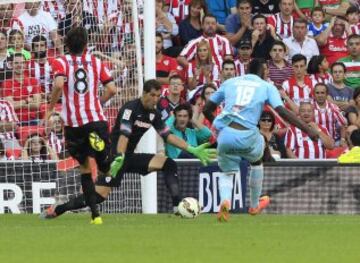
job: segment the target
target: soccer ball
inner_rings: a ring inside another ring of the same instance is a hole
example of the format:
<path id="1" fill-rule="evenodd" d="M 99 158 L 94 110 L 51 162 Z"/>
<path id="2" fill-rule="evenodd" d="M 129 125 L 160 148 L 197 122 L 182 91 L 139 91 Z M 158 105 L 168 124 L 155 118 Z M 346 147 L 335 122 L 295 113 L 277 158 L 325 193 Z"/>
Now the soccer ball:
<path id="1" fill-rule="evenodd" d="M 180 214 L 183 218 L 193 218 L 197 217 L 200 213 L 201 212 L 201 208 L 199 202 L 194 198 L 190 197 L 186 197 L 179 203 L 178 208 L 178 210 Z"/>

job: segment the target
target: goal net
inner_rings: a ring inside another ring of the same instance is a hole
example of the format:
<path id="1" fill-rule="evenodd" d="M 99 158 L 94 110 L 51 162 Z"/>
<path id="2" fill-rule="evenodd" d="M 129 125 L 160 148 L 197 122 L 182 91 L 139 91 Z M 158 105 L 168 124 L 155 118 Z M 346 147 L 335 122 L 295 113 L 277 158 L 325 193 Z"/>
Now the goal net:
<path id="1" fill-rule="evenodd" d="M 55 187 L 40 191 L 40 198 L 55 196 L 63 201 L 80 192 L 78 165 L 69 156 L 64 142 L 63 129 L 59 115 L 55 114 L 50 118 L 49 127 L 44 127 L 41 121 L 47 109 L 52 88 L 52 60 L 66 51 L 63 44 L 65 35 L 71 28 L 81 25 L 87 29 L 89 38 L 88 50 L 106 64 L 112 74 L 119 92 L 103 107 L 110 127 L 114 125 L 118 110 L 125 102 L 138 96 L 142 81 L 142 54 L 141 45 L 143 0 L 45 0 L 41 1 L 31 0 L 1 0 L 0 5 L 0 83 L 2 90 L 0 101 L 0 120 L 7 123 L 5 132 L 0 133 L 0 154 L 2 159 L 0 167 L 0 201 L 9 202 L 15 198 L 16 191 L 20 189 L 23 195 L 19 207 L 20 212 L 34 212 L 34 182 L 55 183 Z M 140 176 L 135 174 L 127 174 L 119 188 L 113 190 L 112 194 L 102 206 L 103 212 L 123 212 L 127 213 L 142 212 Z M 96 165 L 92 161 L 93 175 L 96 176 Z M 58 112 L 62 109 L 60 103 L 56 108 Z M 2 212 L 14 212 L 8 208 Z"/>

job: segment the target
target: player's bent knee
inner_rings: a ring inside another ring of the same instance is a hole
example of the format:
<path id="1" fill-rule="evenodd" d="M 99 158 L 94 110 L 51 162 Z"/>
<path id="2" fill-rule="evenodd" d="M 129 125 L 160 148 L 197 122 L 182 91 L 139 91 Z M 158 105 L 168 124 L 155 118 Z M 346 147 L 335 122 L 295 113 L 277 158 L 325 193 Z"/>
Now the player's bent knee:
<path id="1" fill-rule="evenodd" d="M 157 171 L 162 169 L 165 163 L 168 158 L 167 157 L 162 155 L 157 154 L 150 160 L 149 164 L 149 166 L 148 168 L 149 172 L 153 171 Z"/>
<path id="2" fill-rule="evenodd" d="M 105 199 L 107 198 L 111 191 L 111 187 L 101 186 L 96 185 L 96 192 Z"/>

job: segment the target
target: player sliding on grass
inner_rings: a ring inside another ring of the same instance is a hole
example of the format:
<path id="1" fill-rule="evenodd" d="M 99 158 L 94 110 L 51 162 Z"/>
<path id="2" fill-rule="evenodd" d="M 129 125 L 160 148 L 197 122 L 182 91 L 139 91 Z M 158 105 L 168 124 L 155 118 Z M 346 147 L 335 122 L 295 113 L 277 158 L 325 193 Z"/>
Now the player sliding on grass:
<path id="1" fill-rule="evenodd" d="M 111 192 L 111 187 L 119 187 L 125 172 L 136 173 L 144 175 L 154 171 L 163 171 L 166 185 L 171 195 L 175 214 L 177 211 L 177 207 L 180 200 L 180 192 L 177 171 L 177 165 L 175 161 L 165 156 L 156 154 L 134 153 L 135 148 L 146 131 L 152 126 L 166 142 L 171 144 L 196 156 L 205 165 L 209 164 L 210 159 L 216 158 L 216 150 L 207 148 L 209 144 L 204 144 L 197 147 L 193 147 L 189 145 L 183 140 L 171 134 L 169 129 L 161 119 L 161 113 L 155 109 L 160 97 L 161 91 L 161 84 L 155 80 L 149 80 L 144 83 L 143 94 L 141 98 L 127 102 L 119 111 L 116 122 L 111 134 L 112 148 L 112 152 L 116 157 L 111 165 L 111 176 L 99 175 L 96 182 L 96 202 L 101 204 Z M 42 218 L 54 218 L 68 211 L 82 208 L 86 206 L 84 197 L 82 194 L 64 204 L 51 206 L 43 212 Z"/>
<path id="2" fill-rule="evenodd" d="M 81 179 L 81 183 L 83 191 L 84 206 L 90 206 L 92 217 L 91 223 L 96 224 L 101 224 L 102 220 L 97 209 L 95 187 L 91 175 L 91 170 L 88 158 L 91 156 L 95 158 L 99 171 L 104 174 L 109 174 L 110 166 L 110 161 L 108 158 L 110 151 L 110 146 L 107 121 L 102 109 L 101 105 L 110 99 L 116 92 L 116 87 L 109 71 L 101 61 L 86 51 L 88 36 L 85 28 L 81 27 L 70 29 L 66 36 L 65 41 L 69 54 L 61 56 L 54 61 L 52 66 L 54 74 L 54 86 L 48 111 L 45 117 L 45 123 L 49 119 L 57 102 L 62 94 L 62 110 L 61 114 L 65 127 L 65 139 L 70 155 L 79 162 L 80 166 Z M 98 92 L 98 88 L 101 81 L 105 88 L 103 95 L 99 99 Z"/>
<path id="3" fill-rule="evenodd" d="M 209 121 L 214 122 L 214 126 L 218 131 L 218 162 L 219 166 L 224 173 L 219 177 L 219 182 L 221 205 L 220 210 L 217 216 L 219 221 L 227 221 L 229 217 L 229 212 L 231 208 L 232 179 L 232 175 L 239 172 L 239 163 L 241 159 L 246 159 L 251 163 L 250 180 L 249 179 L 250 191 L 250 203 L 249 214 L 254 215 L 258 214 L 270 204 L 270 199 L 267 195 L 260 198 L 262 188 L 263 174 L 263 168 L 261 159 L 264 153 L 265 145 L 265 140 L 258 130 L 257 125 L 265 103 L 269 103 L 279 114 L 282 117 L 298 127 L 309 135 L 313 139 L 318 138 L 318 132 L 307 125 L 296 117 L 297 116 L 284 108 L 282 100 L 276 87 L 263 80 L 266 64 L 265 60 L 255 59 L 250 63 L 249 70 L 249 74 L 243 76 L 230 79 L 224 82 L 219 89 L 211 96 L 204 109 L 204 115 Z M 221 102 L 225 102 L 224 111 L 214 119 L 213 113 L 217 107 Z"/>

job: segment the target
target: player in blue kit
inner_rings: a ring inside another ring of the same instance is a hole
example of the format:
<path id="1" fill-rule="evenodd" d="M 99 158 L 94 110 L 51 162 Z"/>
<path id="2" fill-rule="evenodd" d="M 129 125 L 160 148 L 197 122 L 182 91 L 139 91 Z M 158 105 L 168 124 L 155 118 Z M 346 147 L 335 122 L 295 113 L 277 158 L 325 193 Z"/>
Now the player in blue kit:
<path id="1" fill-rule="evenodd" d="M 210 98 L 206 104 L 203 112 L 207 119 L 212 122 L 218 133 L 217 144 L 218 142 L 218 164 L 224 174 L 220 176 L 219 183 L 221 205 L 220 210 L 217 216 L 219 221 L 227 221 L 229 217 L 229 212 L 231 208 L 232 178 L 235 173 L 239 173 L 239 164 L 242 159 L 250 161 L 251 167 L 249 184 L 250 190 L 250 207 L 248 212 L 252 215 L 258 214 L 271 203 L 269 196 L 264 196 L 260 198 L 264 173 L 261 159 L 264 153 L 265 145 L 265 141 L 257 127 L 265 103 L 270 104 L 279 114 L 279 115 L 305 132 L 309 134 L 310 138 L 314 139 L 318 139 L 318 132 L 297 118 L 295 114 L 285 109 L 279 93 L 275 86 L 263 80 L 264 74 L 266 67 L 266 62 L 261 59 L 253 59 L 249 66 L 249 74 L 227 80 L 221 86 Z M 224 102 L 224 111 L 214 119 L 213 113 L 217 106 Z"/>

